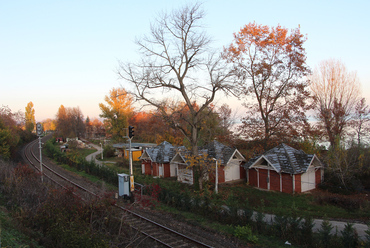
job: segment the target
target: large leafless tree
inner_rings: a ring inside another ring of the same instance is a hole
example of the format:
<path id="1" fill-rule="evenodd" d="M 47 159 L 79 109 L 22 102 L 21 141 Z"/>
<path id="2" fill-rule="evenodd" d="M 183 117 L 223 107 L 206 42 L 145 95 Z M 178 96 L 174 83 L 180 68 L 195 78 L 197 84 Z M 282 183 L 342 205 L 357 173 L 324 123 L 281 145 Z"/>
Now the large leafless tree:
<path id="1" fill-rule="evenodd" d="M 351 117 L 355 109 L 356 105 L 360 100 L 360 84 L 355 72 L 348 72 L 345 65 L 339 60 L 331 59 L 320 62 L 318 67 L 314 72 L 311 78 L 311 84 L 310 86 L 316 101 L 317 118 L 320 122 L 332 147 L 335 146 L 336 139 L 342 139 L 346 129 L 350 123 Z"/>
<path id="2" fill-rule="evenodd" d="M 135 86 L 134 94 L 137 100 L 143 101 L 152 106 L 156 107 L 171 126 L 180 130 L 189 141 L 193 155 L 197 152 L 199 134 L 204 116 L 204 111 L 212 103 L 219 92 L 233 93 L 234 87 L 232 73 L 223 62 L 221 56 L 210 50 L 211 39 L 205 33 L 201 22 L 205 15 L 199 3 L 191 6 L 186 6 L 168 14 L 164 13 L 152 24 L 150 34 L 141 38 L 136 41 L 141 53 L 141 61 L 136 63 L 120 63 L 119 74 L 121 78 Z M 185 102 L 185 106 L 191 114 L 183 117 L 183 122 L 179 122 L 171 118 L 172 111 L 168 111 L 168 106 L 163 96 L 167 92 L 177 101 Z"/>

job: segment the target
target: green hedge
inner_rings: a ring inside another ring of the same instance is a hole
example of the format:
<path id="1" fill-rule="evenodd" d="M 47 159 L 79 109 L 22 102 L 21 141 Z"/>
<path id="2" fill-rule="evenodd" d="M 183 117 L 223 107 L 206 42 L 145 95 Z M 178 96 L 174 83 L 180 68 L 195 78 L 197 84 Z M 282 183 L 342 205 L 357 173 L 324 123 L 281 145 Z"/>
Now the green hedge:
<path id="1" fill-rule="evenodd" d="M 111 168 L 105 166 L 101 166 L 93 161 L 88 161 L 83 157 L 78 154 L 72 152 L 70 153 L 63 153 L 55 146 L 50 139 L 44 146 L 44 151 L 47 156 L 60 163 L 68 165 L 75 168 L 80 171 L 84 171 L 88 174 L 98 177 L 106 182 L 118 187 L 118 181 L 117 177 L 118 171 Z"/>

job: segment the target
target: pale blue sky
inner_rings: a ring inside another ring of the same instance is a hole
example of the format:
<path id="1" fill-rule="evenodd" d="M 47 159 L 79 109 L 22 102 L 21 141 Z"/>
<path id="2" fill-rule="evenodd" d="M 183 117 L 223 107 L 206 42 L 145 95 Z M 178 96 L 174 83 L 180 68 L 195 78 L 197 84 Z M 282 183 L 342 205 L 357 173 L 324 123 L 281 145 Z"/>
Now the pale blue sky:
<path id="1" fill-rule="evenodd" d="M 33 101 L 37 122 L 49 118 L 54 118 L 61 104 L 67 107 L 80 107 L 85 117 L 98 117 L 100 113 L 98 104 L 104 102 L 104 97 L 114 87 L 124 86 L 115 73 L 119 61 L 135 61 L 137 57 L 137 48 L 134 42 L 135 38 L 148 33 L 150 25 L 159 12 L 180 7 L 191 1 L 161 0 L 153 1 L 99 0 L 0 0 L 0 105 L 8 106 L 14 112 L 19 110 L 24 111 L 28 102 Z M 300 26 L 302 34 L 307 34 L 308 39 L 305 44 L 308 65 L 313 68 L 322 60 L 333 58 L 341 59 L 350 71 L 357 71 L 363 90 L 363 95 L 370 104 L 370 74 L 369 70 L 370 46 L 370 1 L 365 0 L 341 1 L 315 1 L 281 0 L 277 1 L 217 0 L 203 1 L 203 8 L 207 14 L 204 22 L 207 27 L 207 33 L 215 40 L 214 47 L 223 47 L 231 43 L 233 36 L 245 24 L 255 21 L 259 24 L 275 26 L 279 24 L 290 29 Z M 229 100 L 236 109 L 239 102 Z M 226 100 L 220 99 L 220 103 Z"/>

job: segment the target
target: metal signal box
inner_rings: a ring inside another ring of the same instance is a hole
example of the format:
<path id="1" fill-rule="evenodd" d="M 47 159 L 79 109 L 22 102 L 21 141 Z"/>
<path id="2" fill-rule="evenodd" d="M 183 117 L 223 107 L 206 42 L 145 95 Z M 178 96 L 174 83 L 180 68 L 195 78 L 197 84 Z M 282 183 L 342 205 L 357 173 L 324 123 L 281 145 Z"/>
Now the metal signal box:
<path id="1" fill-rule="evenodd" d="M 128 197 L 130 194 L 130 176 L 127 174 L 121 173 L 123 174 L 118 174 L 119 188 L 119 196 Z"/>

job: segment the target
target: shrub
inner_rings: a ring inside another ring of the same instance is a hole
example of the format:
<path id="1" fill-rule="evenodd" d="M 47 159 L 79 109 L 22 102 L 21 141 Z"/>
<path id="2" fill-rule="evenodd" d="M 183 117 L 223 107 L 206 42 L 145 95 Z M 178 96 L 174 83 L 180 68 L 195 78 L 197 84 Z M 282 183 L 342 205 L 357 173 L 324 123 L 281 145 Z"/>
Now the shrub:
<path id="1" fill-rule="evenodd" d="M 307 217 L 304 221 L 301 222 L 301 234 L 300 243 L 309 246 L 307 247 L 312 247 L 313 242 L 313 227 L 314 225 L 313 220 L 311 217 Z"/>
<path id="2" fill-rule="evenodd" d="M 331 242 L 332 235 L 330 234 L 333 228 L 332 224 L 327 220 L 324 220 L 321 225 L 321 229 L 319 231 L 319 237 L 321 246 L 325 248 L 329 247 L 329 245 Z"/>
<path id="3" fill-rule="evenodd" d="M 257 236 L 253 235 L 252 230 L 249 226 L 238 226 L 240 225 L 236 226 L 234 235 L 238 238 L 240 238 L 246 240 L 248 242 L 253 243 L 257 243 L 258 241 L 258 240 Z"/>
<path id="4" fill-rule="evenodd" d="M 348 223 L 344 226 L 346 227 L 341 232 L 342 236 L 341 239 L 344 246 L 344 247 L 349 248 L 353 248 L 358 247 L 358 236 L 357 231 L 353 228 L 353 224 Z"/>
<path id="5" fill-rule="evenodd" d="M 103 156 L 107 158 L 112 157 L 116 156 L 115 155 L 115 148 L 111 145 L 105 145 L 103 151 Z"/>
<path id="6" fill-rule="evenodd" d="M 366 225 L 368 226 L 368 228 L 365 232 L 366 234 L 365 238 L 366 236 L 365 246 L 366 248 L 370 248 L 370 224 Z"/>
<path id="7" fill-rule="evenodd" d="M 316 202 L 320 204 L 320 205 L 324 205 L 326 204 L 336 206 L 344 209 L 350 212 L 352 212 L 360 209 L 366 207 L 366 201 L 363 199 L 359 198 L 355 198 L 350 196 L 335 194 L 321 194 L 315 197 Z"/>

